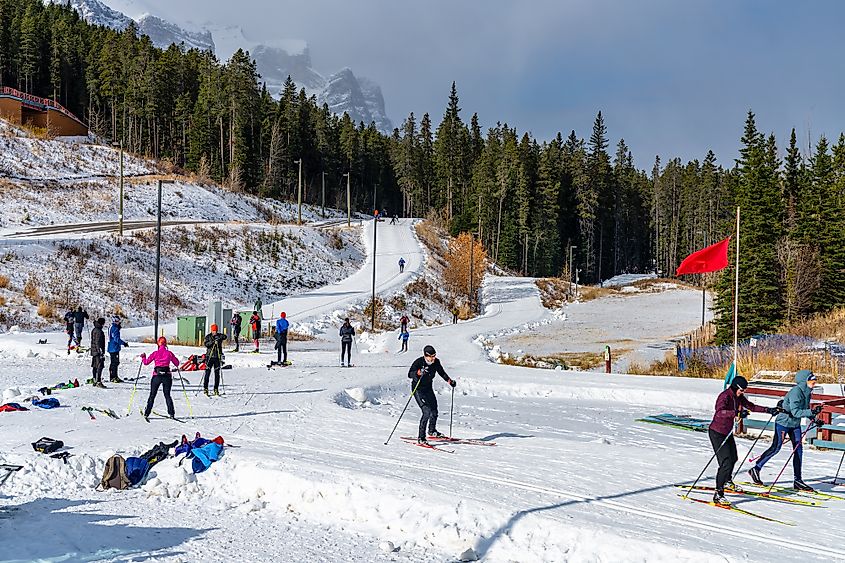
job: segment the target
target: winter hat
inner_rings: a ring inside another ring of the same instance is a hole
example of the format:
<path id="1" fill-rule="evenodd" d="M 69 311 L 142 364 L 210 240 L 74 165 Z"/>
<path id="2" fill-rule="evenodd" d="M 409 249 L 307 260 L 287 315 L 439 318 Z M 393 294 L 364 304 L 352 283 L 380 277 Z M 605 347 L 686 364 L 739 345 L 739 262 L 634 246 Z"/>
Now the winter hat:
<path id="1" fill-rule="evenodd" d="M 286 318 L 286 314 L 285 312 L 281 312 L 280 314 L 280 318 Z"/>
<path id="2" fill-rule="evenodd" d="M 433 346 L 429 345 L 425 345 L 424 350 L 423 349 L 424 355 L 432 356 L 436 355 L 436 351 Z"/>
<path id="3" fill-rule="evenodd" d="M 164 336 L 160 336 L 157 340 L 157 344 L 160 346 L 165 346 L 167 345 L 167 341 L 165 337 Z"/>
<path id="4" fill-rule="evenodd" d="M 745 390 L 748 386 L 748 381 L 742 376 L 738 375 L 733 378 L 731 384 L 731 388 L 734 390 L 740 389 Z"/>
<path id="5" fill-rule="evenodd" d="M 105 324 L 105 318 L 100 317 L 100 318 L 97 319 L 96 323 L 98 327 L 102 328 Z"/>
<path id="6" fill-rule="evenodd" d="M 217 324 L 212 324 L 210 328 L 212 332 L 217 332 L 219 327 L 218 326 Z"/>

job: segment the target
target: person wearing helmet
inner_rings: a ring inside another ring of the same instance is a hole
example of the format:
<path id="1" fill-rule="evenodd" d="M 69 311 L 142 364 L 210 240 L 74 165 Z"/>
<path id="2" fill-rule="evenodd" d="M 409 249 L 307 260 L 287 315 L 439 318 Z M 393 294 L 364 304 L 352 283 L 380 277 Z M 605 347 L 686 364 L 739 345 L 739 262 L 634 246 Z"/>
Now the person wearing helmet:
<path id="1" fill-rule="evenodd" d="M 151 385 L 150 394 L 143 415 L 147 422 L 152 411 L 159 387 L 163 388 L 168 414 L 171 418 L 175 418 L 175 410 L 171 396 L 172 380 L 172 375 L 170 369 L 170 364 L 179 366 L 178 358 L 167 348 L 167 342 L 166 337 L 162 336 L 157 339 L 158 349 L 148 356 L 143 352 L 140 357 L 144 366 L 154 362 L 154 370 Z"/>
<path id="2" fill-rule="evenodd" d="M 811 395 L 816 383 L 816 377 L 812 371 L 804 369 L 797 372 L 795 376 L 796 385 L 787 393 L 783 400 L 781 412 L 775 420 L 775 428 L 772 444 L 757 460 L 754 467 L 748 471 L 755 485 L 764 485 L 760 476 L 760 472 L 765 464 L 779 452 L 784 442 L 785 435 L 788 435 L 794 448 L 793 463 L 794 488 L 798 490 L 813 491 L 813 489 L 802 480 L 802 443 L 801 418 L 810 418 L 812 423 L 820 427 L 823 423 L 815 418 L 822 410 L 823 406 L 819 405 L 810 410 Z"/>
<path id="3" fill-rule="evenodd" d="M 206 348 L 205 361 L 206 366 L 203 381 L 204 392 L 207 397 L 209 393 L 208 387 L 210 374 L 214 368 L 214 387 L 213 392 L 215 396 L 219 395 L 220 370 L 224 359 L 223 348 L 222 343 L 226 340 L 226 336 L 222 333 L 218 332 L 218 324 L 212 324 L 210 328 L 211 332 L 205 336 L 204 343 Z"/>
<path id="4" fill-rule="evenodd" d="M 438 414 L 438 404 L 432 386 L 435 375 L 440 375 L 450 386 L 455 387 L 457 383 L 448 376 L 436 355 L 435 349 L 427 344 L 424 348 L 424 355 L 414 361 L 409 369 L 408 376 L 411 380 L 411 391 L 422 412 L 419 428 L 418 439 L 419 444 L 428 445 L 426 427 L 428 428 L 428 437 L 443 438 L 443 434 L 437 431 L 436 426 Z"/>
<path id="5" fill-rule="evenodd" d="M 730 386 L 717 397 L 715 405 L 715 413 L 708 429 L 708 435 L 719 465 L 716 478 L 716 489 L 713 499 L 714 504 L 729 506 L 730 502 L 724 497 L 725 486 L 740 493 L 740 488 L 733 483 L 732 478 L 733 470 L 738 458 L 733 432 L 734 421 L 737 417 L 744 418 L 751 412 L 775 414 L 780 410 L 776 407 L 764 407 L 756 405 L 743 395 L 749 384 L 744 377 L 738 375 L 733 378 Z"/>
<path id="6" fill-rule="evenodd" d="M 287 341 L 289 325 L 285 312 L 280 312 L 280 318 L 276 320 L 275 331 L 275 335 L 276 343 L 275 347 L 277 351 L 277 358 L 276 365 L 288 365 L 287 354 Z"/>
<path id="7" fill-rule="evenodd" d="M 112 318 L 112 324 L 109 331 L 109 338 L 107 350 L 109 354 L 110 358 L 109 372 L 110 376 L 110 382 L 115 383 L 121 383 L 122 381 L 118 376 L 118 368 L 120 361 L 120 351 L 122 347 L 128 347 L 128 343 L 121 338 L 120 329 L 121 331 L 121 317 L 115 314 Z"/>

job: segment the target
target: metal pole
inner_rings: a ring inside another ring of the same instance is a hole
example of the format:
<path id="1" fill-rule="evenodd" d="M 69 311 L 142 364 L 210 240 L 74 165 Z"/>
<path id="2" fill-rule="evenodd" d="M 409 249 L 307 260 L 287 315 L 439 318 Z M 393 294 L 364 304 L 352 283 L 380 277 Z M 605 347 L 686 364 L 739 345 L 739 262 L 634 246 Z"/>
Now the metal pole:
<path id="1" fill-rule="evenodd" d="M 376 304 L 375 300 L 376 280 L 376 259 L 377 237 L 377 224 L 378 222 L 377 217 L 374 213 L 374 224 L 373 255 L 373 272 L 372 291 L 371 314 L 371 330 L 375 331 L 375 310 Z"/>
<path id="2" fill-rule="evenodd" d="M 739 262 L 740 240 L 739 232 L 740 222 L 740 207 L 737 207 L 736 216 L 736 243 L 735 247 L 736 255 L 734 307 L 734 348 L 733 361 L 735 373 L 737 368 L 738 350 L 738 307 L 739 275 Z"/>
<path id="3" fill-rule="evenodd" d="M 351 190 L 350 186 L 351 176 L 351 172 L 343 174 L 347 177 L 347 216 L 348 220 L 347 222 L 348 226 L 351 226 Z"/>
<path id="4" fill-rule="evenodd" d="M 162 199 L 162 181 L 158 180 L 157 208 L 156 251 L 156 271 L 155 294 L 155 307 L 154 330 L 153 337 L 156 341 L 158 337 L 159 315 L 160 289 L 160 273 L 161 251 L 161 221 Z"/>
<path id="5" fill-rule="evenodd" d="M 324 219 L 325 217 L 325 176 L 326 174 L 324 170 L 322 173 L 322 206 L 321 215 Z"/>
<path id="6" fill-rule="evenodd" d="M 469 290 L 468 295 L 470 308 L 473 310 L 473 285 L 474 263 L 474 238 L 471 233 L 470 256 L 469 285 Z"/>
<path id="7" fill-rule="evenodd" d="M 120 146 L 120 178 L 119 183 L 120 191 L 119 214 L 119 234 L 122 238 L 123 234 L 124 201 L 124 160 L 123 143 L 121 139 Z"/>
<path id="8" fill-rule="evenodd" d="M 705 323 L 705 309 L 706 291 L 702 281 L 702 313 L 701 326 L 704 327 Z"/>
<path id="9" fill-rule="evenodd" d="M 302 160 L 301 158 L 293 162 L 298 163 L 299 167 L 298 174 L 298 217 L 297 224 L 301 226 L 301 216 L 302 194 L 302 180 L 301 176 L 302 170 Z"/>

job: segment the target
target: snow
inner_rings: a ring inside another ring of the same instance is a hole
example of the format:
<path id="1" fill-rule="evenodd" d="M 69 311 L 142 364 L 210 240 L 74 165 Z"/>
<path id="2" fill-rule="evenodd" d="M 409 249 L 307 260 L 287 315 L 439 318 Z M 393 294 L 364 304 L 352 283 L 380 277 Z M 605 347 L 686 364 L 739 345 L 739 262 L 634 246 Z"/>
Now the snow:
<path id="1" fill-rule="evenodd" d="M 636 282 L 649 279 L 654 279 L 658 276 L 654 273 L 650 273 L 646 274 L 620 274 L 603 281 L 602 286 L 605 287 L 619 287 L 628 286 Z"/>
<path id="2" fill-rule="evenodd" d="M 451 445 L 452 454 L 418 448 L 400 439 L 415 434 L 419 410 L 411 403 L 389 444 L 383 444 L 410 397 L 407 367 L 418 353 L 394 354 L 393 334 L 369 334 L 352 353 L 357 368 L 339 369 L 336 331 L 310 341 L 288 344 L 294 366 L 272 370 L 262 367 L 274 354 L 227 354 L 234 369 L 224 371 L 225 395 L 210 399 L 197 394 L 200 374 L 186 373 L 186 389 L 174 387 L 177 414 L 188 422 L 154 420 L 147 424 L 136 414 L 150 380 L 142 378 L 128 418 L 132 384 L 113 384 L 103 391 L 89 386 L 55 392 L 63 408 L 0 414 L 0 463 L 19 463 L 25 467 L 0 489 L 0 539 L 3 557 L 13 560 L 191 561 L 210 560 L 363 562 L 368 561 L 609 561 L 831 561 L 845 558 L 838 540 L 845 531 L 845 504 L 828 501 L 825 511 L 762 500 L 740 500 L 742 508 L 795 523 L 779 525 L 681 500 L 674 484 L 691 482 L 713 453 L 706 435 L 634 422 L 643 415 L 671 411 L 708 419 L 721 381 L 529 369 L 493 364 L 475 339 L 548 318 L 532 279 L 488 276 L 483 287 L 484 315 L 471 321 L 413 330 L 412 349 L 431 343 L 456 385 L 454 393 L 438 378 L 439 430 L 493 443 L 497 446 Z M 88 358 L 64 355 L 60 334 L 0 334 L 0 388 L 18 387 L 26 397 L 43 384 L 88 375 Z M 95 492 L 106 459 L 115 452 L 128 456 L 196 431 L 210 438 L 221 434 L 229 445 L 223 458 L 198 476 L 173 458 L 156 465 L 143 486 L 125 491 Z M 367 266 L 344 282 L 270 305 L 270 311 L 289 310 L 297 323 L 315 322 L 357 302 L 371 289 Z M 408 276 L 419 275 L 416 257 L 423 253 L 408 223 L 379 229 L 377 271 L 379 290 L 387 293 L 404 282 L 393 264 L 399 251 L 408 261 Z M 832 477 L 841 455 L 810 449 L 805 452 L 804 477 L 813 482 Z M 670 316 L 673 307 L 660 301 L 679 292 L 667 291 L 618 298 L 618 310 L 655 308 Z M 43 436 L 64 440 L 72 454 L 67 464 L 32 451 L 29 443 Z M 123 353 L 122 376 L 136 375 L 138 354 L 151 346 L 134 342 Z M 585 303 L 568 311 L 586 335 L 604 320 L 598 314 L 578 315 Z M 655 321 L 630 313 L 623 323 L 634 336 L 653 329 Z M 88 417 L 81 405 L 112 407 L 122 418 Z M 765 470 L 764 478 L 771 481 L 787 455 L 783 451 Z M 198 349 L 175 346 L 173 350 L 181 359 Z M 752 442 L 738 439 L 741 456 Z M 713 467 L 706 472 L 705 482 L 712 485 Z"/>

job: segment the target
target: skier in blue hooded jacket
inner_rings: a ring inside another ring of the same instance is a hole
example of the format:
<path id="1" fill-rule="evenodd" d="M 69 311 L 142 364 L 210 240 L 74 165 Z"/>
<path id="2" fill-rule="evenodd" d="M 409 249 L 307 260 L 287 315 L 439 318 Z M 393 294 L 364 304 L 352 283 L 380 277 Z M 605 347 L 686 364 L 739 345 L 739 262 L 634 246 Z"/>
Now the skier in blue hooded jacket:
<path id="1" fill-rule="evenodd" d="M 118 376 L 118 368 L 120 361 L 120 351 L 122 347 L 128 347 L 128 343 L 121 338 L 120 330 L 121 328 L 121 319 L 118 315 L 112 316 L 112 324 L 109 331 L 109 339 L 107 348 L 110 358 L 109 372 L 110 376 L 110 382 L 117 383 L 123 382 Z"/>
<path id="2" fill-rule="evenodd" d="M 810 409 L 811 394 L 816 384 L 816 376 L 809 370 L 804 369 L 797 372 L 795 376 L 796 385 L 785 395 L 782 406 L 783 412 L 776 417 L 774 435 L 772 444 L 760 457 L 753 468 L 749 469 L 749 474 L 756 485 L 765 485 L 760 477 L 760 472 L 766 463 L 779 452 L 787 434 L 795 450 L 793 456 L 794 488 L 798 490 L 810 491 L 814 490 L 802 480 L 802 459 L 803 449 L 801 443 L 802 436 L 801 423 L 801 418 L 810 418 L 812 423 L 819 427 L 822 423 L 815 418 L 823 409 L 822 404 Z"/>

